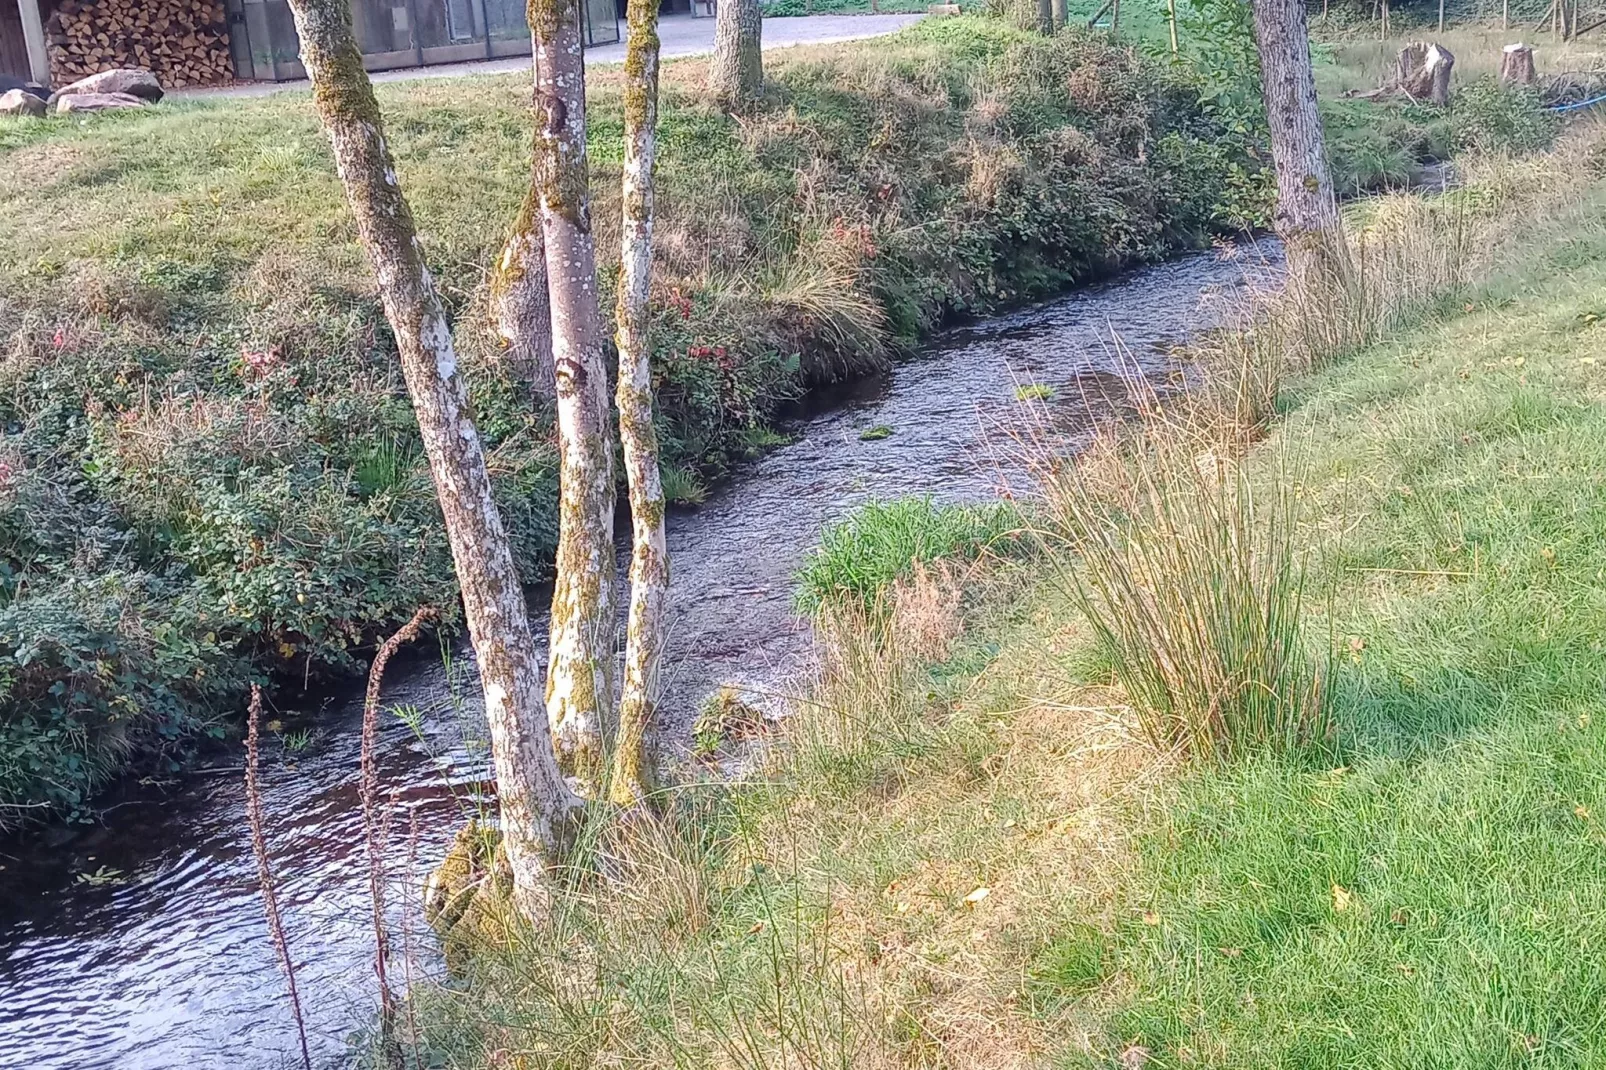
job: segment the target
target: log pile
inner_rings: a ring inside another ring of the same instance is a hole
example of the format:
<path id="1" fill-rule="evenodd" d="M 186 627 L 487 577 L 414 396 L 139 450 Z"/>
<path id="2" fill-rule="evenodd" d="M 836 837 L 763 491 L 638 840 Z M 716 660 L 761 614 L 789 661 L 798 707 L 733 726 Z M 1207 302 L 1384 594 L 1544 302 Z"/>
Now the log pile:
<path id="1" fill-rule="evenodd" d="M 59 86 L 113 68 L 139 68 L 151 71 L 165 88 L 225 83 L 234 77 L 222 0 L 63 0 L 48 20 L 46 28 L 52 79 Z"/>

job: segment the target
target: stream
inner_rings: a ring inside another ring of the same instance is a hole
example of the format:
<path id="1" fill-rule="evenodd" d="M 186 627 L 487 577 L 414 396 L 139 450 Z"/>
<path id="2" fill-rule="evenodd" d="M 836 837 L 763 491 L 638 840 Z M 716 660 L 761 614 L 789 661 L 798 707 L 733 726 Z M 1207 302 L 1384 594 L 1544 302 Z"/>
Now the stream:
<path id="1" fill-rule="evenodd" d="M 668 523 L 673 577 L 662 735 L 683 750 L 696 709 L 712 688 L 729 682 L 762 694 L 782 694 L 807 660 L 808 628 L 792 611 L 791 574 L 824 525 L 866 500 L 926 493 L 942 501 L 984 501 L 1005 485 L 1024 490 L 1024 470 L 1011 460 L 1010 431 L 1033 406 L 1047 406 L 1059 424 L 1074 425 L 1088 405 L 1123 396 L 1125 376 L 1176 374 L 1168 349 L 1228 314 L 1232 291 L 1275 274 L 1280 251 L 1270 244 L 1199 253 L 940 335 L 916 358 L 816 402 L 786 427 L 793 440 L 746 467 L 699 508 L 672 512 Z M 300 1065 L 299 1046 L 259 896 L 237 754 L 230 765 L 131 793 L 97 825 L 20 848 L 0 844 L 0 1067 L 4 1070 L 266 1070 Z M 370 910 L 357 783 L 362 691 L 357 685 L 327 699 L 308 743 L 292 731 L 270 737 L 262 752 L 266 830 L 315 1065 L 347 1066 L 349 1035 L 367 1022 L 375 1007 Z M 395 800 L 387 849 L 397 889 L 390 897 L 417 963 L 436 958 L 417 922 L 417 888 L 468 814 L 490 804 L 475 674 L 465 645 L 397 659 L 387 676 L 384 701 L 401 715 L 386 718 L 379 749 L 381 792 Z M 1054 388 L 1048 402 L 1020 402 L 1015 390 L 1027 382 Z M 884 424 L 894 433 L 878 441 L 861 441 L 861 432 Z"/>

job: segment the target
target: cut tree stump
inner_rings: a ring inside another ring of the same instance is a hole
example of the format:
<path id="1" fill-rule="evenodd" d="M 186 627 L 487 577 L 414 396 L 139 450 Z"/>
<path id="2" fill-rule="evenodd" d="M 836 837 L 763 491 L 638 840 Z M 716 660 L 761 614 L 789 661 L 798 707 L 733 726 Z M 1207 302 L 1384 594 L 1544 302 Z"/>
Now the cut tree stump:
<path id="1" fill-rule="evenodd" d="M 1521 42 L 1505 46 L 1502 52 L 1499 74 L 1499 80 L 1502 85 L 1514 85 L 1529 86 L 1536 82 L 1536 72 L 1533 49 Z"/>
<path id="2" fill-rule="evenodd" d="M 1447 49 L 1434 43 L 1414 42 L 1401 49 L 1397 58 L 1397 87 L 1417 101 L 1425 101 L 1442 106 L 1448 104 L 1450 75 L 1456 58 Z"/>

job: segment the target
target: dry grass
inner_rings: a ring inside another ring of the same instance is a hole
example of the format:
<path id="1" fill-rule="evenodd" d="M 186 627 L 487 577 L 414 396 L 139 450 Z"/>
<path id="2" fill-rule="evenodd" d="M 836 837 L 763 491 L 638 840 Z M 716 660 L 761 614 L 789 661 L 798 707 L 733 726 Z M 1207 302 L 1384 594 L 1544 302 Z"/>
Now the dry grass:
<path id="1" fill-rule="evenodd" d="M 1456 57 L 1452 84 L 1498 74 L 1502 47 L 1519 41 L 1534 46 L 1536 68 L 1541 78 L 1571 72 L 1600 71 L 1606 68 L 1606 47 L 1598 35 L 1563 42 L 1545 27 L 1514 25 L 1507 31 L 1495 26 L 1455 26 L 1441 34 L 1431 27 L 1383 41 L 1368 39 L 1361 33 L 1346 34 L 1327 45 L 1335 63 L 1318 66 L 1319 87 L 1325 95 L 1376 88 L 1394 75 L 1397 53 L 1408 41 L 1427 40 L 1442 44 Z M 1322 29 L 1318 21 L 1312 27 L 1319 35 Z"/>

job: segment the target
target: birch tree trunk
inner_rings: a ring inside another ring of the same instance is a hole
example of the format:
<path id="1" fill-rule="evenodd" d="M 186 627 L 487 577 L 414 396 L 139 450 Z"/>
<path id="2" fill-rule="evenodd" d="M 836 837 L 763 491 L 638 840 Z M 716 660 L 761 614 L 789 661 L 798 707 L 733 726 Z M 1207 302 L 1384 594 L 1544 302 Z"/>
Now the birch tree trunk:
<path id="1" fill-rule="evenodd" d="M 621 273 L 616 311 L 619 370 L 616 393 L 633 528 L 633 546 L 630 570 L 631 588 L 623 684 L 610 783 L 610 801 L 624 807 L 645 802 L 655 782 L 649 741 L 654 721 L 658 665 L 663 648 L 662 624 L 669 574 L 658 444 L 653 419 L 654 403 L 650 360 L 649 313 L 659 55 L 658 18 L 659 0 L 629 0 L 624 92 L 623 217 L 621 235 Z"/>
<path id="2" fill-rule="evenodd" d="M 560 527 L 552 608 L 547 710 L 560 764 L 592 784 L 599 780 L 614 698 L 613 678 L 615 651 L 613 512 L 615 504 L 612 440 L 589 203 L 584 66 L 579 5 L 572 0 L 529 0 L 527 12 L 534 40 L 535 92 L 544 116 L 537 132 L 533 183 L 545 245 L 560 452 Z"/>
<path id="3" fill-rule="evenodd" d="M 1331 178 L 1327 165 L 1311 61 L 1304 0 L 1253 0 L 1253 15 L 1277 190 L 1275 228 L 1285 244 L 1291 286 L 1307 285 L 1320 277 L 1348 278 L 1349 260 Z"/>
<path id="4" fill-rule="evenodd" d="M 497 334 L 503 342 L 505 357 L 516 375 L 536 396 L 551 396 L 554 386 L 551 316 L 543 235 L 540 219 L 539 199 L 532 176 L 531 188 L 515 220 L 491 278 L 491 314 Z"/>
<path id="5" fill-rule="evenodd" d="M 465 385 L 456 360 L 452 338 L 384 137 L 380 112 L 354 38 L 349 0 L 292 0 L 291 5 L 317 109 L 358 227 L 359 239 L 376 273 L 383 306 L 393 330 L 447 530 L 483 688 L 496 775 L 505 851 L 514 877 L 516 906 L 530 918 L 540 918 L 549 904 L 545 867 L 567 847 L 579 803 L 561 776 L 543 725 L 538 654 L 508 540 L 496 507 L 477 430 L 469 413 Z"/>
<path id="6" fill-rule="evenodd" d="M 710 67 L 710 89 L 717 102 L 723 107 L 733 110 L 743 110 L 756 100 L 762 92 L 763 76 L 761 48 L 761 13 L 758 0 L 717 0 L 714 54 Z"/>

